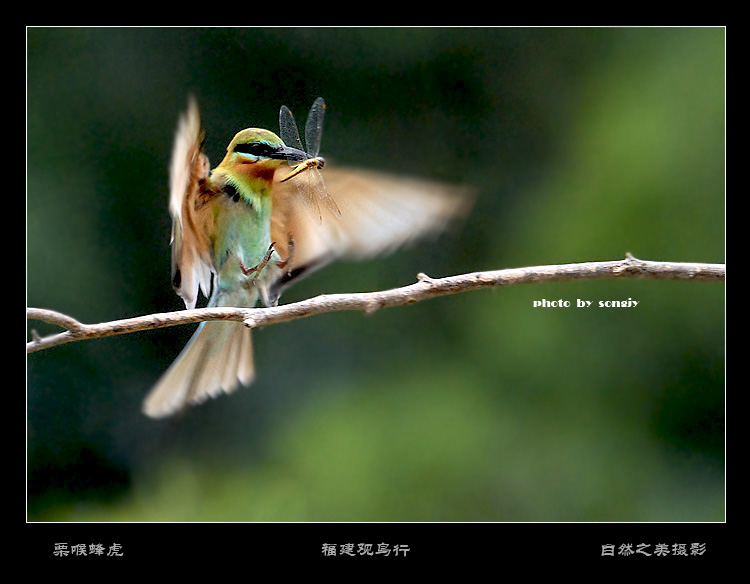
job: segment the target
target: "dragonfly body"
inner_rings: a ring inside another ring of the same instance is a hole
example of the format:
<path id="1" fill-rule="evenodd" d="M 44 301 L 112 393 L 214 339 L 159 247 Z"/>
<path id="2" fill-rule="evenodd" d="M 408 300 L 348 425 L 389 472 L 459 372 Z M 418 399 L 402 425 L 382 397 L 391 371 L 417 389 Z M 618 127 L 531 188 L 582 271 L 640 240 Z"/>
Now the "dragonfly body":
<path id="1" fill-rule="evenodd" d="M 303 172 L 314 169 L 322 169 L 325 165 L 325 159 L 321 157 L 314 157 L 303 161 L 295 165 L 290 173 L 286 177 L 281 180 L 281 182 L 285 182 L 293 178 Z"/>

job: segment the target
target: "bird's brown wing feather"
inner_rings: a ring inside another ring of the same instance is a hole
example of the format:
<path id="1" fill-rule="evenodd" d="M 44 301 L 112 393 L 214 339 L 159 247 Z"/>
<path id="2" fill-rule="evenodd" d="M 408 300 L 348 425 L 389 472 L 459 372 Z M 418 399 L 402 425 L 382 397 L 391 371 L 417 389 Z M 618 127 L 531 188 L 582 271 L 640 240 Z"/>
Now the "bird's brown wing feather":
<path id="1" fill-rule="evenodd" d="M 459 219 L 467 213 L 474 199 L 473 192 L 467 188 L 431 181 L 358 169 L 340 169 L 328 165 L 322 173 L 329 192 L 336 202 L 341 212 L 340 217 L 333 213 L 323 204 L 314 209 L 303 201 L 293 179 L 287 182 L 279 182 L 288 172 L 279 171 L 274 186 L 271 237 L 281 258 L 289 258 L 287 273 L 301 272 L 321 266 L 338 257 L 363 258 L 389 252 L 416 239 L 440 232 L 452 221 Z M 293 250 L 288 246 L 293 240 Z"/>
<path id="2" fill-rule="evenodd" d="M 170 168 L 170 197 L 169 208 L 173 219 L 172 236 L 172 281 L 174 289 L 183 299 L 187 308 L 195 308 L 199 287 L 207 298 L 210 294 L 213 265 L 208 235 L 211 231 L 212 214 L 207 201 L 212 194 L 206 190 L 206 181 L 210 170 L 208 158 L 203 152 L 204 133 L 201 124 L 197 103 L 191 97 L 187 111 L 180 117 L 175 137 Z"/>

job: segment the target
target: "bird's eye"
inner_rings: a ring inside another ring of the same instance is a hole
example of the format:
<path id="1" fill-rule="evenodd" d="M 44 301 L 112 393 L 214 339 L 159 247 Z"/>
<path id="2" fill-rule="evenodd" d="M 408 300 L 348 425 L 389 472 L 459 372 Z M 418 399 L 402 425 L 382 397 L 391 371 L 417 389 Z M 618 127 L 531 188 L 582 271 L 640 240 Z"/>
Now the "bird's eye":
<path id="1" fill-rule="evenodd" d="M 247 154 L 257 157 L 268 157 L 274 150 L 274 148 L 268 144 L 261 142 L 249 142 L 251 143 L 237 144 L 234 148 L 234 153 Z"/>

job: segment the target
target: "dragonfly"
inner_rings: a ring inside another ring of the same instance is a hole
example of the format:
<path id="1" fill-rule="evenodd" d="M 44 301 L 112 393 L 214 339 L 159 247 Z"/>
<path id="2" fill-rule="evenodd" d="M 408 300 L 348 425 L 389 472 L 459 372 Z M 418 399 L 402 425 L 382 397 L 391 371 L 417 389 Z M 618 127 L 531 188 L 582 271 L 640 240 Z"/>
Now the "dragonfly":
<path id="1" fill-rule="evenodd" d="M 325 165 L 325 159 L 319 156 L 324 116 L 326 107 L 324 99 L 319 97 L 314 102 L 308 115 L 305 127 L 305 148 L 303 148 L 295 120 L 292 113 L 288 107 L 283 105 L 280 110 L 279 118 L 280 130 L 280 137 L 286 145 L 296 148 L 306 153 L 308 158 L 300 162 L 288 161 L 293 170 L 279 182 L 285 182 L 296 177 L 300 177 L 295 183 L 299 191 L 308 203 L 317 213 L 320 222 L 322 218 L 318 201 L 322 201 L 335 216 L 341 216 L 341 211 L 333 198 L 329 193 L 320 171 Z"/>

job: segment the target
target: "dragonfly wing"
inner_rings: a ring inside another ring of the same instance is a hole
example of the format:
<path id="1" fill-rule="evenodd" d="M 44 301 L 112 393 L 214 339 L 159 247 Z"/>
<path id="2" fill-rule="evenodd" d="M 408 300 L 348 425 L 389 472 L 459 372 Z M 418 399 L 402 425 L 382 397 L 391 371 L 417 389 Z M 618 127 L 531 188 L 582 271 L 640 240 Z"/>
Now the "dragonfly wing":
<path id="1" fill-rule="evenodd" d="M 314 102 L 308 115 L 305 128 L 306 151 L 311 158 L 317 157 L 320 151 L 322 132 L 326 106 L 323 98 L 318 97 Z"/>
<path id="2" fill-rule="evenodd" d="M 280 136 L 285 145 L 293 147 L 304 151 L 295 120 L 292 113 L 287 106 L 282 105 L 280 109 L 279 118 Z M 293 163 L 289 160 L 290 165 Z"/>
<path id="3" fill-rule="evenodd" d="M 307 174 L 309 175 L 308 179 L 310 186 L 314 191 L 316 198 L 322 201 L 333 215 L 337 216 L 341 216 L 341 212 L 334 198 L 328 190 L 321 172 L 318 168 L 312 167 Z"/>

